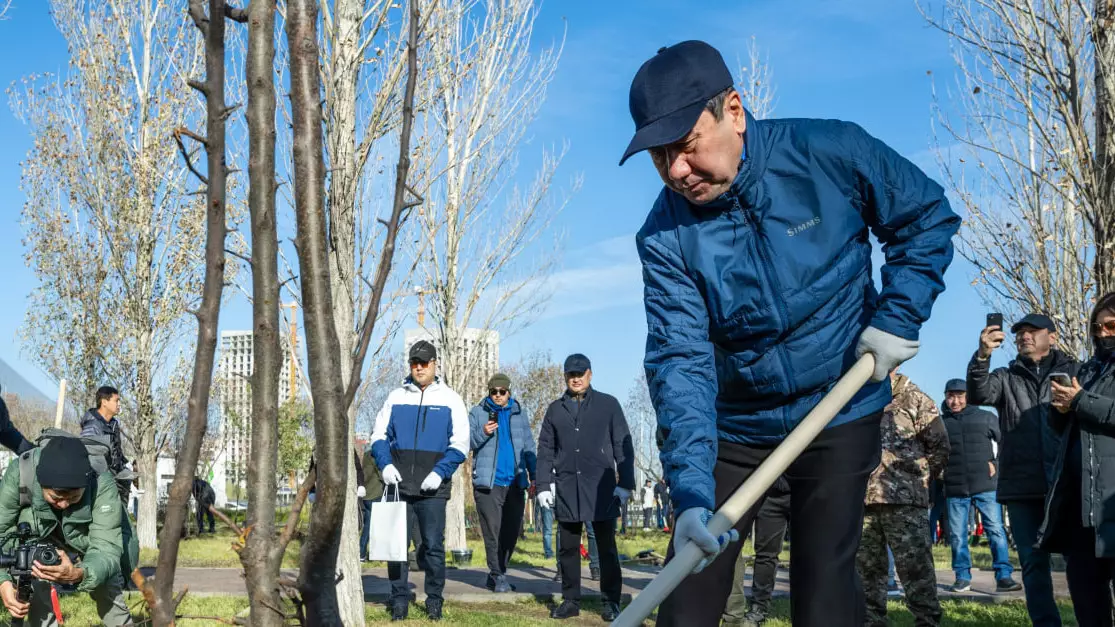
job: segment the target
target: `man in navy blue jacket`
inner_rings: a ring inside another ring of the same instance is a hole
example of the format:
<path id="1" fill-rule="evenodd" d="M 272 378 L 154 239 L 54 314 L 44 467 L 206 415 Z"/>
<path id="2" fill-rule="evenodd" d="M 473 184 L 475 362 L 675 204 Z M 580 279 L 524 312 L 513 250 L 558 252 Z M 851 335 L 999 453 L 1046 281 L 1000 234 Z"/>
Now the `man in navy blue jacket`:
<path id="1" fill-rule="evenodd" d="M 826 120 L 756 120 L 745 110 L 720 53 L 704 42 L 690 41 L 662 49 L 639 69 L 630 88 L 630 107 L 637 131 L 622 159 L 646 149 L 665 184 L 636 240 L 643 267 L 648 328 L 645 368 L 662 435 L 661 459 L 676 510 L 673 546 L 695 542 L 708 556 L 659 608 L 659 625 L 717 625 L 730 589 L 739 544 L 729 541 L 752 524 L 757 504 L 730 533 L 717 538 L 706 529 L 709 518 L 864 352 L 872 352 L 877 360 L 872 379 L 785 473 L 791 487 L 791 582 L 794 625 L 862 626 L 865 602 L 854 564 L 863 518 L 866 483 L 880 456 L 880 415 L 891 398 L 888 371 L 917 354 L 919 329 L 928 317 L 953 253 L 951 239 L 960 225 L 941 188 L 907 160 L 855 124 Z M 870 232 L 881 242 L 887 263 L 881 268 L 882 292 L 872 284 Z"/>

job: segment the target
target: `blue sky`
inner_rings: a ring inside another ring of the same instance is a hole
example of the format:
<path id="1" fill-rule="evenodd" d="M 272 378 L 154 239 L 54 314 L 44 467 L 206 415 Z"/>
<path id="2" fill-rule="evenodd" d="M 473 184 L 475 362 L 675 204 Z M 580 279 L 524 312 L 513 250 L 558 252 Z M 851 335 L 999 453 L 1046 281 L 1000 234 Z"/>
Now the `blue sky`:
<path id="1" fill-rule="evenodd" d="M 824 117 L 855 121 L 935 176 L 937 172 L 930 146 L 930 70 L 939 81 L 948 80 L 953 67 L 945 35 L 926 26 L 912 0 L 701 2 L 551 0 L 543 5 L 535 31 L 536 45 L 547 45 L 567 34 L 563 56 L 541 113 L 529 133 L 520 176 L 531 177 L 530 162 L 545 147 L 568 141 L 569 151 L 563 166 L 565 176 L 582 175 L 584 184 L 554 226 L 565 234 L 565 254 L 561 268 L 551 279 L 557 291 L 547 310 L 534 325 L 504 340 L 500 353 L 505 364 L 530 350 L 548 349 L 558 358 L 577 350 L 593 359 L 596 387 L 623 398 L 640 370 L 645 334 L 641 279 L 633 238 L 661 185 L 645 154 L 631 159 L 623 169 L 616 165 L 633 129 L 626 104 L 630 79 L 640 64 L 661 46 L 692 38 L 704 39 L 720 49 L 730 65 L 742 57 L 752 36 L 769 55 L 778 95 L 777 117 Z M 27 131 L 4 106 L 0 113 L 0 240 L 0 267 L 4 268 L 6 295 L 0 314 L 0 356 L 52 397 L 55 383 L 22 357 L 17 332 L 34 279 L 26 266 L 18 215 L 24 198 L 19 190 L 19 164 L 29 146 Z M 923 330 L 921 353 L 903 369 L 931 396 L 940 401 L 945 380 L 962 374 L 987 312 L 971 285 L 970 267 L 958 257 L 946 277 L 948 286 Z M 65 67 L 65 47 L 41 0 L 17 0 L 8 21 L 0 23 L 0 83 L 6 84 L 32 73 L 57 72 Z M 233 301 L 222 315 L 222 329 L 250 328 L 250 310 L 242 300 Z M 1004 355 L 996 355 L 996 366 L 1005 363 Z"/>

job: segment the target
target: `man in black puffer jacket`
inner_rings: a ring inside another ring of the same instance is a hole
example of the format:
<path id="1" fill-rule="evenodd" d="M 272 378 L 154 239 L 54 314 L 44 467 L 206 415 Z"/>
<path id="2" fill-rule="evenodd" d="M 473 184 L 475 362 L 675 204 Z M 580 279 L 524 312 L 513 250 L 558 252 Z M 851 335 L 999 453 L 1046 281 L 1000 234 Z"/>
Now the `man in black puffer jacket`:
<path id="1" fill-rule="evenodd" d="M 952 553 L 952 564 L 956 579 L 952 589 L 956 593 L 970 590 L 971 564 L 968 542 L 970 508 L 973 504 L 979 510 L 991 549 L 998 592 L 1016 591 L 1021 587 L 1012 579 L 1013 567 L 1010 563 L 1007 541 L 1002 518 L 1002 510 L 996 499 L 997 473 L 992 442 L 1001 440 L 996 417 L 991 413 L 968 405 L 965 380 L 953 379 L 946 383 L 946 399 L 942 407 L 943 422 L 949 437 L 950 452 L 944 478 L 949 524 L 949 540 Z"/>
<path id="2" fill-rule="evenodd" d="M 1034 627 L 1060 627 L 1062 623 L 1054 601 L 1049 553 L 1033 548 L 1044 516 L 1044 504 L 1056 463 L 1061 437 L 1049 425 L 1051 393 L 1049 374 L 1061 372 L 1073 377 L 1077 374 L 1080 362 L 1055 348 L 1057 337 L 1056 329 L 1051 319 L 1041 314 L 1031 313 L 1011 327 L 1019 355 L 1006 367 L 990 371 L 990 355 L 1006 338 L 1000 327 L 987 327 L 981 332 L 979 349 L 970 362 L 967 375 L 968 395 L 970 404 L 995 407 L 1002 432 L 998 500 L 1007 508 L 1021 564 L 1028 611 Z"/>

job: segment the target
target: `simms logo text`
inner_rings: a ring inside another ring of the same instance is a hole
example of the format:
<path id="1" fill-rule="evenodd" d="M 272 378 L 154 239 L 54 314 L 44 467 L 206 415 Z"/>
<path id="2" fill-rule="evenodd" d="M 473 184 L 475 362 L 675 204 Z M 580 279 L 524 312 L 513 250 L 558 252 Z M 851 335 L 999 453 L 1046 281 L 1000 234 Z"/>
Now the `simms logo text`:
<path id="1" fill-rule="evenodd" d="M 805 231 L 820 224 L 822 219 L 819 217 L 815 217 L 801 224 L 791 227 L 787 229 L 787 234 L 790 238 L 800 234 Z"/>

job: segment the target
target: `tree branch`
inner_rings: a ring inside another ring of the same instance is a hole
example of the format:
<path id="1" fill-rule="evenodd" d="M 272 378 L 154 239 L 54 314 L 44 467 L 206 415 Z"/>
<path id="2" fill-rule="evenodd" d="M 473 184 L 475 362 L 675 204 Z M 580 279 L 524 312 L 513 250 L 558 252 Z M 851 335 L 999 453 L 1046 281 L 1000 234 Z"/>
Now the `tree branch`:
<path id="1" fill-rule="evenodd" d="M 252 266 L 252 262 L 251 258 L 245 256 L 230 249 L 225 249 L 226 254 L 232 255 L 232 256 L 237 258 L 249 265 L 249 267 Z"/>
<path id="2" fill-rule="evenodd" d="M 278 539 L 278 543 L 275 550 L 281 555 L 284 554 L 297 529 L 302 509 L 308 497 L 309 492 L 316 480 L 316 469 L 312 469 L 308 474 L 301 485 L 292 503 L 286 524 Z"/>
<path id="3" fill-rule="evenodd" d="M 181 138 L 183 129 L 177 129 L 173 132 L 173 136 L 187 167 L 201 182 L 207 186 L 209 185 L 209 179 L 198 170 L 196 168 L 193 163 L 189 153 L 186 148 Z"/>
<path id="4" fill-rule="evenodd" d="M 237 8 L 226 5 L 224 8 L 225 17 L 233 21 L 240 23 L 248 23 L 249 14 L 247 9 Z"/>

